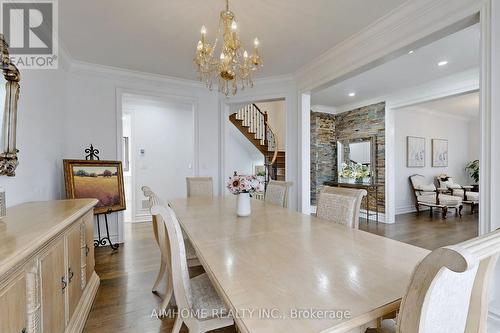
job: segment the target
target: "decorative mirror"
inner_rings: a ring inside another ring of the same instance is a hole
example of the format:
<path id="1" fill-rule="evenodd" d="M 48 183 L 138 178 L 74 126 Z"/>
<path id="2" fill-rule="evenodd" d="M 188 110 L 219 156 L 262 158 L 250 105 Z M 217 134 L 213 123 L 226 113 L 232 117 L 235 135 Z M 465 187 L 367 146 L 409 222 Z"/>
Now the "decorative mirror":
<path id="1" fill-rule="evenodd" d="M 0 117 L 1 121 L 0 149 L 0 175 L 14 176 L 18 161 L 16 143 L 17 102 L 18 104 L 20 85 L 19 86 L 20 74 L 18 69 L 10 60 L 7 43 L 5 41 L 3 34 L 0 34 L 0 49 L 2 65 L 3 75 L 5 81 L 5 87 L 0 84 L 0 95 L 4 102 L 4 110 Z"/>
<path id="2" fill-rule="evenodd" d="M 376 183 L 376 144 L 375 137 L 366 137 L 368 138 L 346 139 L 337 141 L 337 158 L 338 174 L 341 175 L 343 171 L 343 166 L 347 166 L 352 167 L 356 165 L 361 165 L 365 170 L 369 171 L 367 176 L 362 178 L 359 182 L 368 183 Z M 344 182 L 343 177 L 339 177 L 339 182 Z"/>

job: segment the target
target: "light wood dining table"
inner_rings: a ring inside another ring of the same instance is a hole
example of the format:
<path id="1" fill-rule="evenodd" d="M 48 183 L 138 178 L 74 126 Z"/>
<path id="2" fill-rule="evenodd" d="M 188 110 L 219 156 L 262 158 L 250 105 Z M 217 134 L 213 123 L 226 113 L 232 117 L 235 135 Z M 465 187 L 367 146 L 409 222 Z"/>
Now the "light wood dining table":
<path id="1" fill-rule="evenodd" d="M 223 197 L 178 199 L 170 202 L 186 235 L 192 243 L 203 266 L 217 291 L 235 316 L 235 322 L 241 332 L 301 332 L 355 332 L 358 328 L 398 309 L 414 268 L 428 254 L 427 250 L 358 230 L 352 230 L 340 225 L 252 199 L 252 214 L 248 217 L 236 217 L 236 197 Z"/>

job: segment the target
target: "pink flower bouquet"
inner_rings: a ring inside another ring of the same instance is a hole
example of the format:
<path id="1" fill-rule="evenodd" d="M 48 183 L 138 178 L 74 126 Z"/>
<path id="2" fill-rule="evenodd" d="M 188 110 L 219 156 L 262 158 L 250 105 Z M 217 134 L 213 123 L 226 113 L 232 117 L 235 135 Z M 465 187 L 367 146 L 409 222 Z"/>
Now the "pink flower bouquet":
<path id="1" fill-rule="evenodd" d="M 227 182 L 227 187 L 231 193 L 235 195 L 243 193 L 247 193 L 262 192 L 264 191 L 264 187 L 262 183 L 256 176 L 240 175 L 234 174 Z"/>

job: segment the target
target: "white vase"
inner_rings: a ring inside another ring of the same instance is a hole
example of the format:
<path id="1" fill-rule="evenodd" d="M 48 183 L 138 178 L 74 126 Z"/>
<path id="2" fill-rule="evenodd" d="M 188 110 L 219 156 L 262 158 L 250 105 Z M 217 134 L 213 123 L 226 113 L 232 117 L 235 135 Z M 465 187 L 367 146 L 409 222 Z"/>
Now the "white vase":
<path id="1" fill-rule="evenodd" d="M 241 193 L 237 195 L 237 215 L 241 217 L 245 217 L 250 215 L 251 213 L 250 193 Z"/>

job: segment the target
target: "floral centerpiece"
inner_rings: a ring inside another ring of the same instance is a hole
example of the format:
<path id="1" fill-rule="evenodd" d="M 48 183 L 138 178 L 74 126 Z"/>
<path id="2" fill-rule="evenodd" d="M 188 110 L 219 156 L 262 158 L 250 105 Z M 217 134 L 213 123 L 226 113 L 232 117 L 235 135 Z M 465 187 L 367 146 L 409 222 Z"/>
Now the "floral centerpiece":
<path id="1" fill-rule="evenodd" d="M 357 183 L 361 183 L 365 180 L 363 179 L 370 177 L 370 170 L 367 166 L 360 163 L 353 163 L 349 164 L 345 163 L 342 163 L 342 167 L 340 172 L 339 173 L 339 177 L 343 178 L 352 179 Z"/>
<path id="2" fill-rule="evenodd" d="M 229 191 L 233 194 L 238 196 L 237 201 L 237 216 L 248 216 L 251 214 L 250 195 L 256 192 L 263 192 L 264 188 L 263 184 L 256 176 L 248 175 L 239 175 L 235 172 L 233 176 L 228 178 L 230 179 L 227 182 L 227 187 Z"/>

